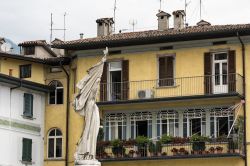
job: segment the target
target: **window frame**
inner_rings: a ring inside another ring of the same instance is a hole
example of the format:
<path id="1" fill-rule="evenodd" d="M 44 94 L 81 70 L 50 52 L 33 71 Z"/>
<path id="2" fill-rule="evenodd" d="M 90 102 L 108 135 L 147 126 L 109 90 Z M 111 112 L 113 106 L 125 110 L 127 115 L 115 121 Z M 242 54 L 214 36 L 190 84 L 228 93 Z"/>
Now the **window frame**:
<path id="1" fill-rule="evenodd" d="M 24 55 L 35 55 L 35 46 L 25 46 L 27 47 L 23 47 L 24 51 L 24 53 L 23 51 Z"/>
<path id="2" fill-rule="evenodd" d="M 51 84 L 55 82 L 56 83 L 55 88 L 55 90 L 54 91 L 49 93 L 48 96 L 48 104 L 51 105 L 60 105 L 64 104 L 64 89 L 63 85 L 60 81 L 56 80 L 54 80 L 50 82 L 49 85 L 50 86 L 54 86 Z M 62 89 L 62 93 L 63 91 L 62 96 L 62 103 L 58 104 L 58 100 L 56 99 L 58 99 L 57 92 L 59 90 Z M 54 93 L 55 99 L 54 98 L 54 103 L 51 103 L 50 100 L 51 97 L 50 96 L 51 93 Z M 58 87 L 58 83 L 62 85 Z"/>
<path id="3" fill-rule="evenodd" d="M 27 163 L 32 163 L 32 145 L 33 143 L 32 139 L 28 138 L 22 138 L 22 160 L 21 160 L 24 164 L 24 162 Z M 31 160 L 24 160 L 24 144 L 25 146 L 24 141 L 26 140 L 27 141 L 31 141 L 31 147 L 28 148 L 31 148 L 30 150 L 30 154 L 29 155 L 31 156 L 29 156 Z"/>
<path id="4" fill-rule="evenodd" d="M 51 129 L 50 129 L 47 135 L 47 158 L 49 159 L 53 159 L 51 160 L 56 159 L 62 159 L 63 157 L 63 136 L 62 131 L 58 128 L 53 128 Z M 56 151 L 57 139 L 61 139 L 61 157 L 56 157 Z M 54 145 L 53 148 L 54 152 L 53 157 L 50 157 L 49 154 L 49 149 L 50 151 L 49 146 L 49 140 L 52 139 L 54 140 L 53 145 Z M 56 134 L 56 130 L 59 130 L 61 133 L 61 135 L 57 136 Z M 55 131 L 55 135 L 54 136 L 50 136 L 50 133 L 53 131 Z"/>
<path id="5" fill-rule="evenodd" d="M 19 78 L 23 79 L 24 78 L 31 78 L 32 74 L 32 65 L 30 64 L 26 64 L 24 65 L 19 65 Z M 28 76 L 23 76 L 22 68 L 24 68 L 25 67 L 29 67 L 29 72 Z"/>
<path id="6" fill-rule="evenodd" d="M 157 57 L 157 64 L 156 62 L 157 66 L 157 71 L 156 69 L 157 73 L 157 81 L 156 85 L 157 83 L 156 87 L 159 88 L 170 87 L 174 87 L 178 86 L 176 84 L 176 54 L 174 53 L 172 54 L 158 54 Z M 173 78 L 174 82 L 173 85 L 169 86 L 160 86 L 159 79 L 160 81 L 160 61 L 159 63 L 160 58 L 164 58 L 165 57 L 173 57 Z"/>

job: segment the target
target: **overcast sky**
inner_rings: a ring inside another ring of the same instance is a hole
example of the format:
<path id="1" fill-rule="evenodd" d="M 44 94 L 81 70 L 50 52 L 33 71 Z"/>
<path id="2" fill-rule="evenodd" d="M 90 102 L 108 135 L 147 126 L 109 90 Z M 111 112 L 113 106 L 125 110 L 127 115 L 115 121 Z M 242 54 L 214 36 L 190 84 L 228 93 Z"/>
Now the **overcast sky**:
<path id="1" fill-rule="evenodd" d="M 28 40 L 44 39 L 49 40 L 50 36 L 50 14 L 53 13 L 54 23 L 54 28 L 63 28 L 63 16 L 65 11 L 67 13 L 66 20 L 66 40 L 78 39 L 80 33 L 84 33 L 84 37 L 96 37 L 96 24 L 95 19 L 103 17 L 113 17 L 114 0 L 0 0 L 0 36 L 8 38 L 17 43 Z M 157 27 L 157 21 L 156 14 L 159 9 L 160 4 L 160 0 L 117 0 L 116 26 L 117 32 L 120 29 L 130 29 L 126 31 L 131 31 L 132 27 L 130 24 L 131 20 L 136 20 L 135 31 L 143 30 L 156 29 Z M 202 0 L 202 18 L 214 24 L 233 24 L 250 23 L 250 0 Z M 187 20 L 190 25 L 195 25 L 199 20 L 199 0 L 186 0 L 190 2 L 187 9 Z M 184 9 L 184 0 L 162 0 L 162 10 L 172 14 L 173 10 Z M 58 31 L 53 33 L 53 37 L 63 38 L 63 31 Z M 173 20 L 172 16 L 170 22 L 172 25 Z"/>

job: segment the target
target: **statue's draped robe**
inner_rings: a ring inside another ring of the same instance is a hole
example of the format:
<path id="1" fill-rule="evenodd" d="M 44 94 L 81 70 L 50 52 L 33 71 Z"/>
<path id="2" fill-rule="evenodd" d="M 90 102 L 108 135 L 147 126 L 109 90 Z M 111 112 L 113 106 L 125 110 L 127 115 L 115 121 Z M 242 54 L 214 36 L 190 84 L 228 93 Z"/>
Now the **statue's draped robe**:
<path id="1" fill-rule="evenodd" d="M 106 61 L 106 56 L 104 56 L 101 62 L 97 63 L 96 65 L 92 67 L 88 70 L 88 74 L 77 84 L 77 86 L 80 90 L 74 101 L 74 103 L 75 111 L 79 113 L 82 117 L 83 115 L 85 120 L 85 125 L 82 136 L 79 141 L 78 143 L 77 150 L 77 155 L 81 155 L 86 154 L 93 156 L 95 159 L 96 148 L 97 138 L 99 130 L 100 124 L 99 110 L 96 104 L 96 99 L 98 92 L 100 82 L 103 71 L 104 62 Z"/>

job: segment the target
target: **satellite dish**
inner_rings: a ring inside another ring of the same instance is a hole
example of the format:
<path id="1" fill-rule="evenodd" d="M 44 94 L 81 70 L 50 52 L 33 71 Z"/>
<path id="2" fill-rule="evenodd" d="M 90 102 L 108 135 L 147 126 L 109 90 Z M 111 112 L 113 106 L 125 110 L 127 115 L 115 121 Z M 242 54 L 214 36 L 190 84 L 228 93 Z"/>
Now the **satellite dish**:
<path id="1" fill-rule="evenodd" d="M 5 52 L 9 52 L 11 49 L 11 44 L 9 43 L 5 43 L 1 45 L 1 51 Z"/>

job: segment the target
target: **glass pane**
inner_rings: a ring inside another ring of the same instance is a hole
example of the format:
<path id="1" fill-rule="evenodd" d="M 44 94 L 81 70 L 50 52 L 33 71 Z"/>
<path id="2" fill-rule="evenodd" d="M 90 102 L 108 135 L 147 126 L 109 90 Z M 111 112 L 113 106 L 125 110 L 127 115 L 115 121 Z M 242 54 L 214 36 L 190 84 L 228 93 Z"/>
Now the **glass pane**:
<path id="1" fill-rule="evenodd" d="M 169 134 L 170 136 L 174 136 L 174 130 L 175 126 L 174 121 L 175 120 L 171 119 L 169 121 Z"/>
<path id="2" fill-rule="evenodd" d="M 220 85 L 220 64 L 219 63 L 215 63 L 215 85 Z"/>
<path id="3" fill-rule="evenodd" d="M 179 127 L 178 120 L 176 120 L 175 127 L 175 135 L 173 136 L 179 136 Z"/>
<path id="4" fill-rule="evenodd" d="M 121 62 L 110 62 L 110 71 L 113 71 L 122 70 L 122 67 Z"/>
<path id="5" fill-rule="evenodd" d="M 118 139 L 122 140 L 123 139 L 122 134 L 122 126 L 120 124 L 118 127 Z"/>
<path id="6" fill-rule="evenodd" d="M 55 104 L 55 91 L 51 92 L 49 94 L 49 104 Z"/>
<path id="7" fill-rule="evenodd" d="M 58 129 L 56 129 L 56 136 L 61 136 L 62 134 L 60 130 Z"/>
<path id="8" fill-rule="evenodd" d="M 56 157 L 62 157 L 62 138 L 57 138 L 56 141 Z"/>
<path id="9" fill-rule="evenodd" d="M 48 144 L 48 156 L 49 158 L 53 158 L 54 156 L 54 138 L 50 138 Z"/>
<path id="10" fill-rule="evenodd" d="M 222 67 L 223 77 L 223 85 L 226 85 L 227 83 L 227 75 L 228 71 L 226 70 L 228 70 L 227 63 L 222 63 Z"/>
<path id="11" fill-rule="evenodd" d="M 111 140 L 114 140 L 115 138 L 115 122 L 111 122 Z"/>
<path id="12" fill-rule="evenodd" d="M 57 103 L 55 104 L 63 104 L 63 89 L 57 89 Z"/>
<path id="13" fill-rule="evenodd" d="M 55 129 L 54 129 L 50 131 L 49 136 L 55 136 Z"/>
<path id="14" fill-rule="evenodd" d="M 165 134 L 167 134 L 168 128 L 167 123 L 163 123 L 165 124 L 162 124 L 162 135 Z"/>
<path id="15" fill-rule="evenodd" d="M 227 59 L 227 53 L 223 53 L 219 54 L 215 54 L 215 60 L 223 60 Z"/>

